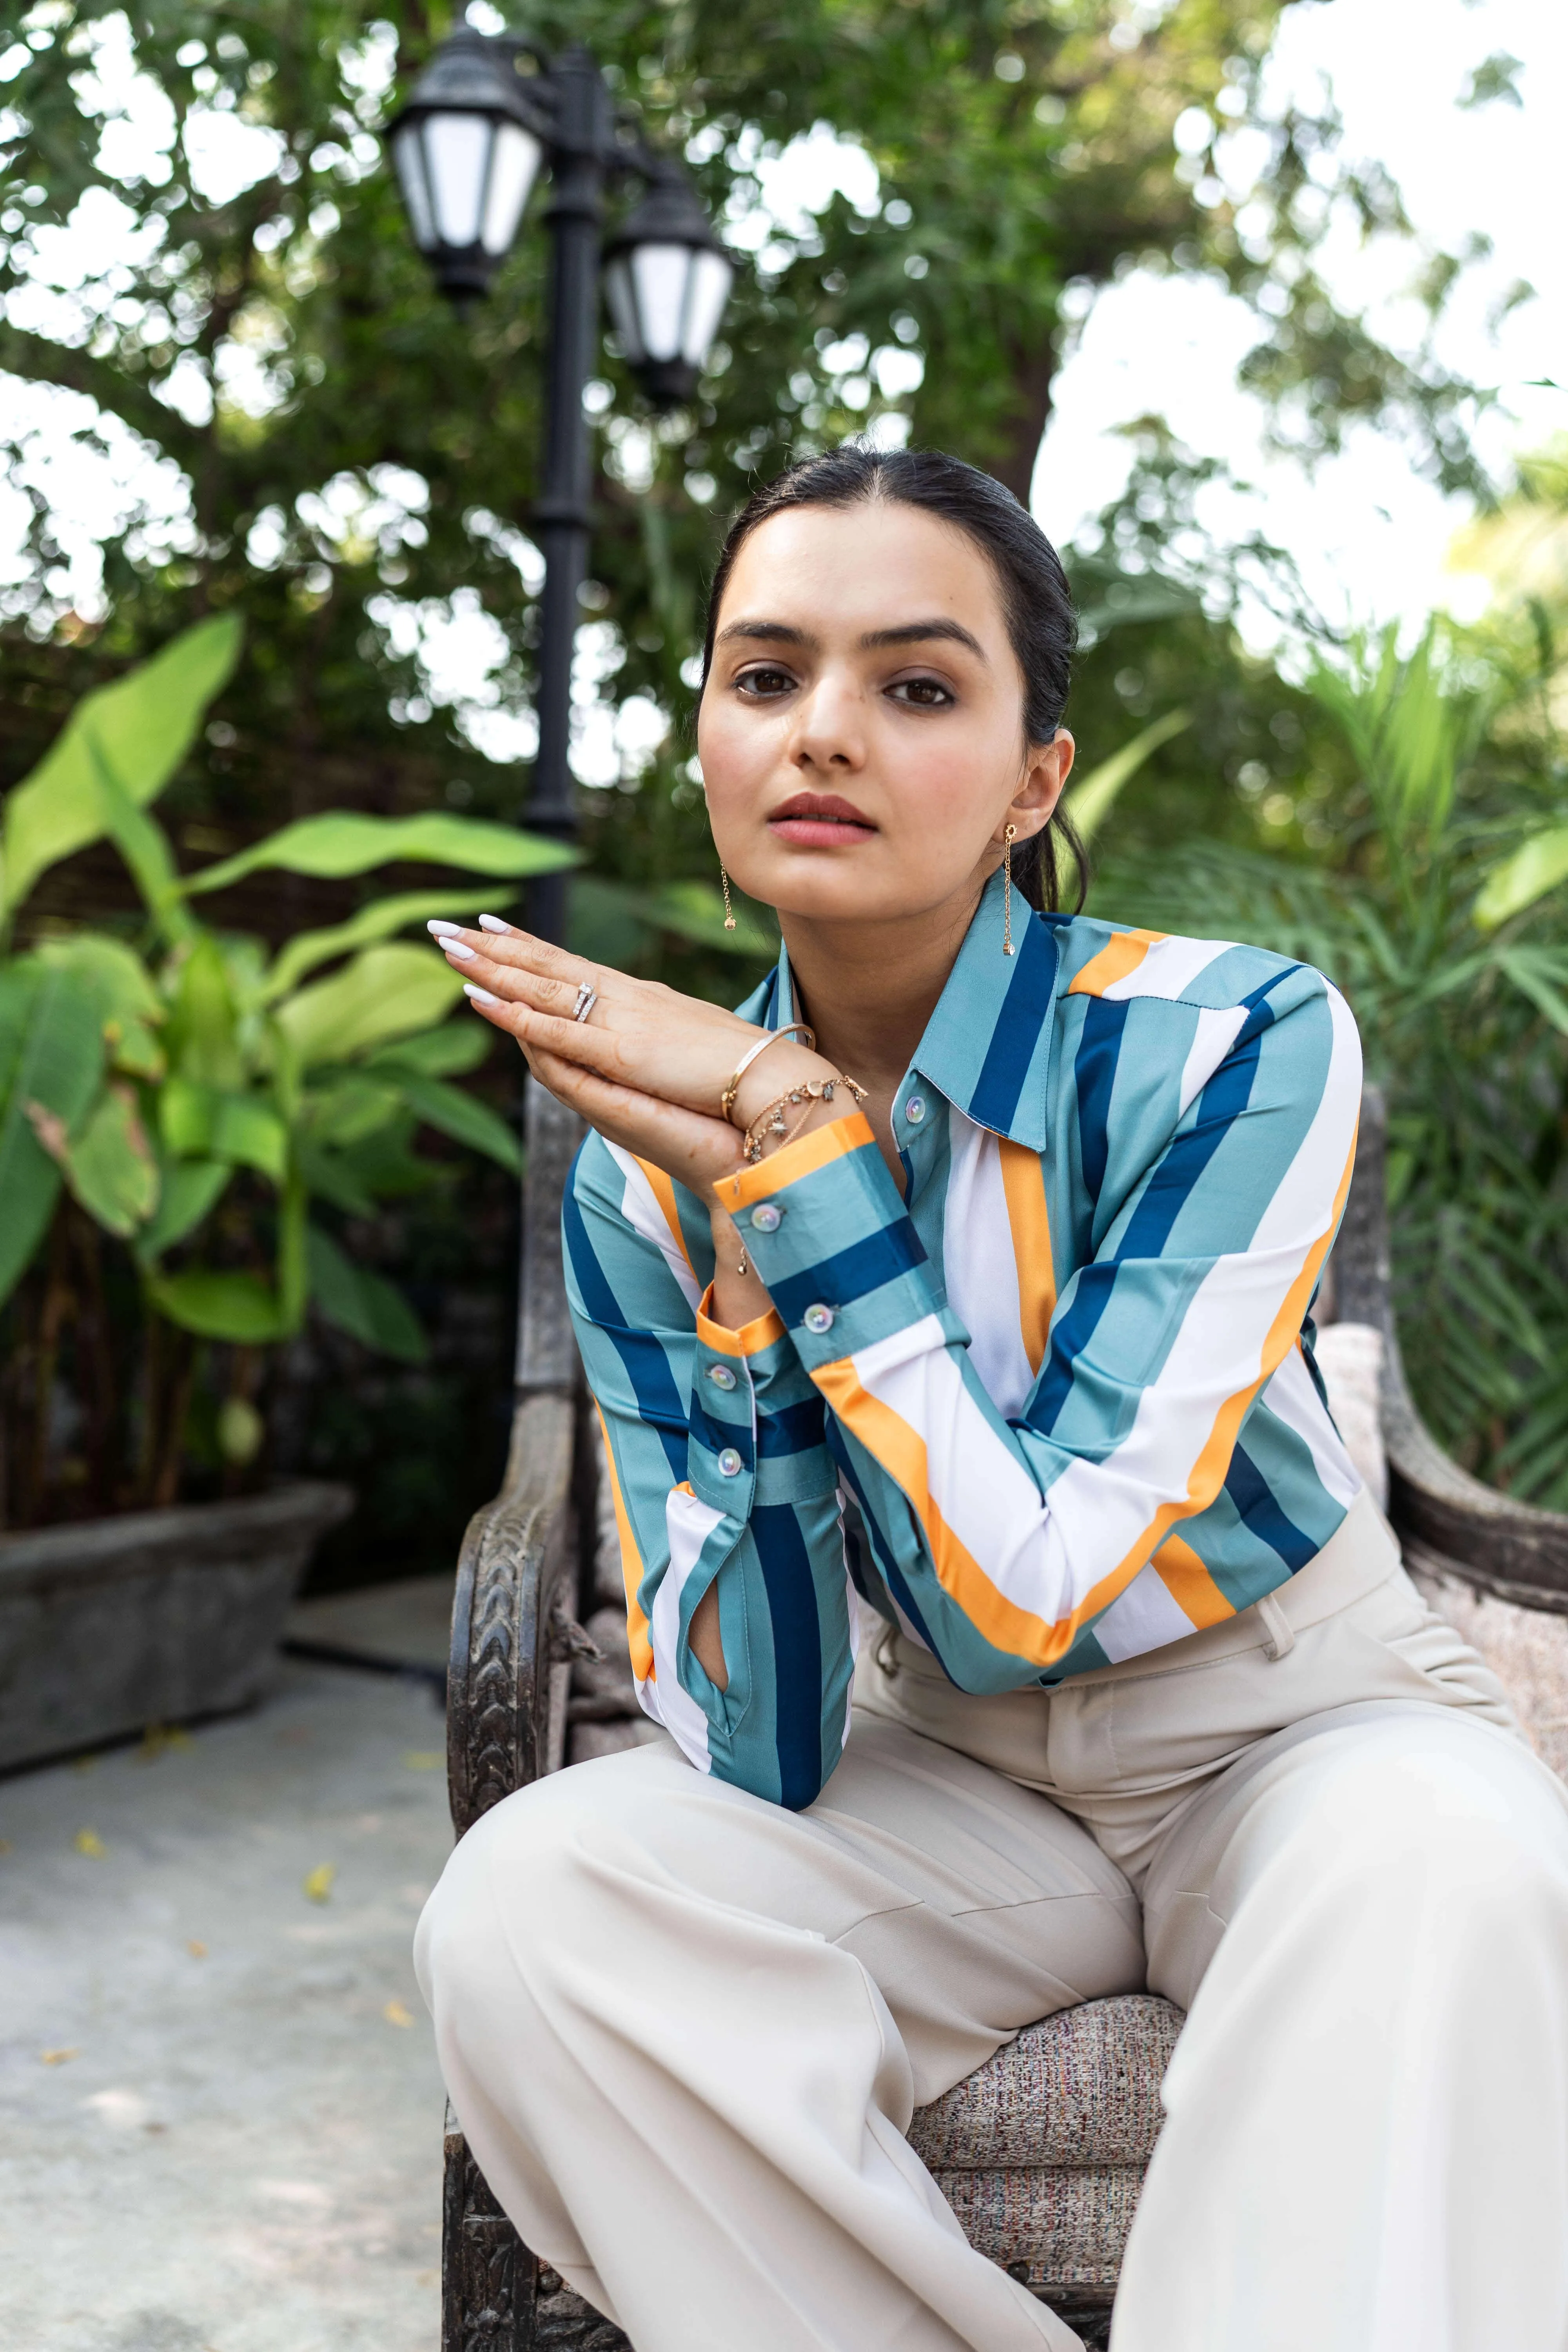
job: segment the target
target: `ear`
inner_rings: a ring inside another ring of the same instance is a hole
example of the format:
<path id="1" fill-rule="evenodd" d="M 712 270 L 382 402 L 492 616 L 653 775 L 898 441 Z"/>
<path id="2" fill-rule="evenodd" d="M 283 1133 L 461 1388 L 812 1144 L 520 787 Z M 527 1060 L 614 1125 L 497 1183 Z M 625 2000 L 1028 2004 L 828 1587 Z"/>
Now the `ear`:
<path id="1" fill-rule="evenodd" d="M 1073 767 L 1076 747 L 1073 736 L 1065 729 L 1058 729 L 1050 743 L 1030 747 L 1020 783 L 1005 817 L 1016 826 L 1019 839 L 1027 839 L 1043 829 L 1053 814 Z"/>

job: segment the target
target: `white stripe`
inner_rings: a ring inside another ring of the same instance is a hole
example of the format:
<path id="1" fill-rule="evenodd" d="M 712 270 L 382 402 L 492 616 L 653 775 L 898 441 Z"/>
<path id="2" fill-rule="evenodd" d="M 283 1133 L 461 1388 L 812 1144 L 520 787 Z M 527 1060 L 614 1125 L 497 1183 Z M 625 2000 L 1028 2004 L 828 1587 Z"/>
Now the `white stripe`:
<path id="1" fill-rule="evenodd" d="M 627 1222 L 644 1240 L 651 1242 L 660 1250 L 689 1306 L 695 1311 L 702 1294 L 679 1240 L 675 1236 L 649 1181 L 635 1156 L 615 1143 L 606 1142 L 606 1148 L 626 1179 L 621 1209 Z"/>
<path id="2" fill-rule="evenodd" d="M 723 1516 L 680 1488 L 671 1490 L 667 1497 L 666 1518 L 670 1559 L 655 1594 L 648 1625 L 658 1669 L 660 1717 L 689 1760 L 705 1771 L 710 1769 L 706 1714 L 680 1684 L 677 1666 L 684 1586 L 697 1570 L 704 1544 Z"/>
<path id="3" fill-rule="evenodd" d="M 1321 1402 L 1300 1348 L 1291 1347 L 1279 1370 L 1261 1392 L 1261 1402 L 1310 1448 L 1318 1478 L 1333 1499 L 1348 1507 L 1363 1485 L 1331 1417 Z"/>
<path id="4" fill-rule="evenodd" d="M 1144 1654 L 1181 1639 L 1196 1630 L 1195 1622 L 1182 1610 L 1151 1560 L 1143 1567 L 1121 1595 L 1095 1622 L 1092 1635 L 1112 1662 Z"/>
<path id="5" fill-rule="evenodd" d="M 1243 1006 L 1216 1010 L 1205 1008 L 1198 1011 L 1196 1027 L 1182 1075 L 1178 1115 L 1184 1113 L 1226 1059 L 1247 1017 L 1247 1007 Z"/>
<path id="6" fill-rule="evenodd" d="M 954 1108 L 950 1112 L 950 1173 L 943 1210 L 942 1276 L 950 1303 L 970 1334 L 970 1360 L 998 1412 L 1010 1419 L 1021 1413 L 1035 1381 L 1023 1344 L 1018 1283 L 997 1138 Z"/>
<path id="7" fill-rule="evenodd" d="M 1236 942 L 1171 937 L 1152 945 L 1136 969 L 1100 992 L 1108 1001 L 1125 1001 L 1137 998 L 1179 999 L 1195 978 L 1211 964 L 1232 950 Z"/>

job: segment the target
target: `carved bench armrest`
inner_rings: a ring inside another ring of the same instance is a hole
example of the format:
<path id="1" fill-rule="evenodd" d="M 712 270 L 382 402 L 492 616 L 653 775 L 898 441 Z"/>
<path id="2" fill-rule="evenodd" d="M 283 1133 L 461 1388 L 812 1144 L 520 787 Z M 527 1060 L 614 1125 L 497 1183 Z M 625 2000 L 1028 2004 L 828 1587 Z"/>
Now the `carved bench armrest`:
<path id="1" fill-rule="evenodd" d="M 459 1558 L 448 1669 L 447 1747 L 449 1800 L 458 1837 L 492 1804 L 563 1761 L 577 1549 L 574 1477 L 576 1407 L 573 1394 L 545 1391 L 523 1399 L 514 1415 L 507 1470 L 500 1493 L 470 1520 Z"/>

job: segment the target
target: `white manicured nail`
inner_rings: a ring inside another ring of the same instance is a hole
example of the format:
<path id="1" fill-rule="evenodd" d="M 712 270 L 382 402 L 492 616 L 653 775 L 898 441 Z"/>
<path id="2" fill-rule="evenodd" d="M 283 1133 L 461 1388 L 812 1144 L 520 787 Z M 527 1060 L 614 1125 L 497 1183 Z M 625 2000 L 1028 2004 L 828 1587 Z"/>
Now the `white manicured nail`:
<path id="1" fill-rule="evenodd" d="M 426 928 L 428 932 L 437 938 L 445 938 L 458 933 L 461 927 L 452 922 L 440 919 L 432 919 L 427 921 Z"/>
<path id="2" fill-rule="evenodd" d="M 451 959 L 472 960 L 477 950 L 459 940 L 451 938 L 442 938 L 439 942 L 447 955 Z"/>
<path id="3" fill-rule="evenodd" d="M 494 994 L 473 983 L 464 983 L 464 992 L 472 1002 L 488 1005 L 500 1005 L 503 1001 Z"/>
<path id="4" fill-rule="evenodd" d="M 505 921 L 489 914 L 480 914 L 478 919 L 479 926 L 489 931 L 499 933 L 510 933 L 514 928 Z"/>

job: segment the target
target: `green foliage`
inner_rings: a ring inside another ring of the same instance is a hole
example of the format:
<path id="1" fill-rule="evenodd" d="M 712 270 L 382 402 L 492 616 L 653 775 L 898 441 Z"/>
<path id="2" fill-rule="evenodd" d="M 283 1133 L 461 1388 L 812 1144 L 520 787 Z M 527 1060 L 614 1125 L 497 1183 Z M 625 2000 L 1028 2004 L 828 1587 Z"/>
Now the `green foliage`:
<path id="1" fill-rule="evenodd" d="M 204 715 L 190 681 L 205 677 L 208 693 L 232 657 L 231 632 L 203 623 L 173 644 L 145 672 L 134 672 L 71 722 L 37 775 L 17 786 L 0 814 L 17 875 L 32 879 L 97 835 L 115 840 L 142 887 L 146 920 L 140 940 L 86 932 L 50 939 L 0 963 L 0 1303 L 12 1292 L 46 1240 L 63 1189 L 100 1231 L 131 1245 L 146 1314 L 189 1339 L 254 1350 L 296 1334 L 312 1299 L 329 1323 L 401 1362 L 419 1362 L 426 1348 L 416 1316 L 392 1283 L 357 1264 L 311 1216 L 311 1197 L 357 1216 L 437 1174 L 409 1148 L 421 1127 L 519 1173 L 518 1140 L 494 1109 L 451 1081 L 476 1067 L 492 1039 L 481 1024 L 447 1025 L 461 983 L 432 949 L 389 936 L 426 912 L 425 894 L 399 894 L 323 932 L 301 934 L 269 964 L 258 942 L 198 922 L 166 837 L 150 810 Z M 253 851 L 252 863 L 357 871 L 413 854 L 481 873 L 549 870 L 563 853 L 524 835 L 447 814 L 405 824 L 318 818 Z M 177 1378 L 168 1402 L 174 1434 L 142 1450 L 153 1493 L 171 1459 L 177 1473 L 185 1389 Z M 165 739 L 148 715 L 166 712 Z"/>
<path id="2" fill-rule="evenodd" d="M 1562 832 L 1568 781 L 1553 731 L 1529 723 L 1542 705 L 1541 678 L 1513 678 L 1481 648 L 1433 628 L 1404 656 L 1390 635 L 1311 673 L 1308 693 L 1350 753 L 1351 770 L 1312 856 L 1288 856 L 1212 837 L 1151 852 L 1123 843 L 1100 878 L 1095 905 L 1159 928 L 1258 940 L 1322 968 L 1343 988 L 1361 1026 L 1370 1075 L 1386 1087 L 1390 1109 L 1390 1191 L 1397 1303 L 1406 1363 L 1419 1401 L 1438 1435 L 1479 1471 L 1545 1503 L 1568 1506 L 1568 946 L 1546 900 L 1551 859 L 1537 848 Z M 1297 775 L 1302 803 L 1324 804 L 1321 782 Z"/>

